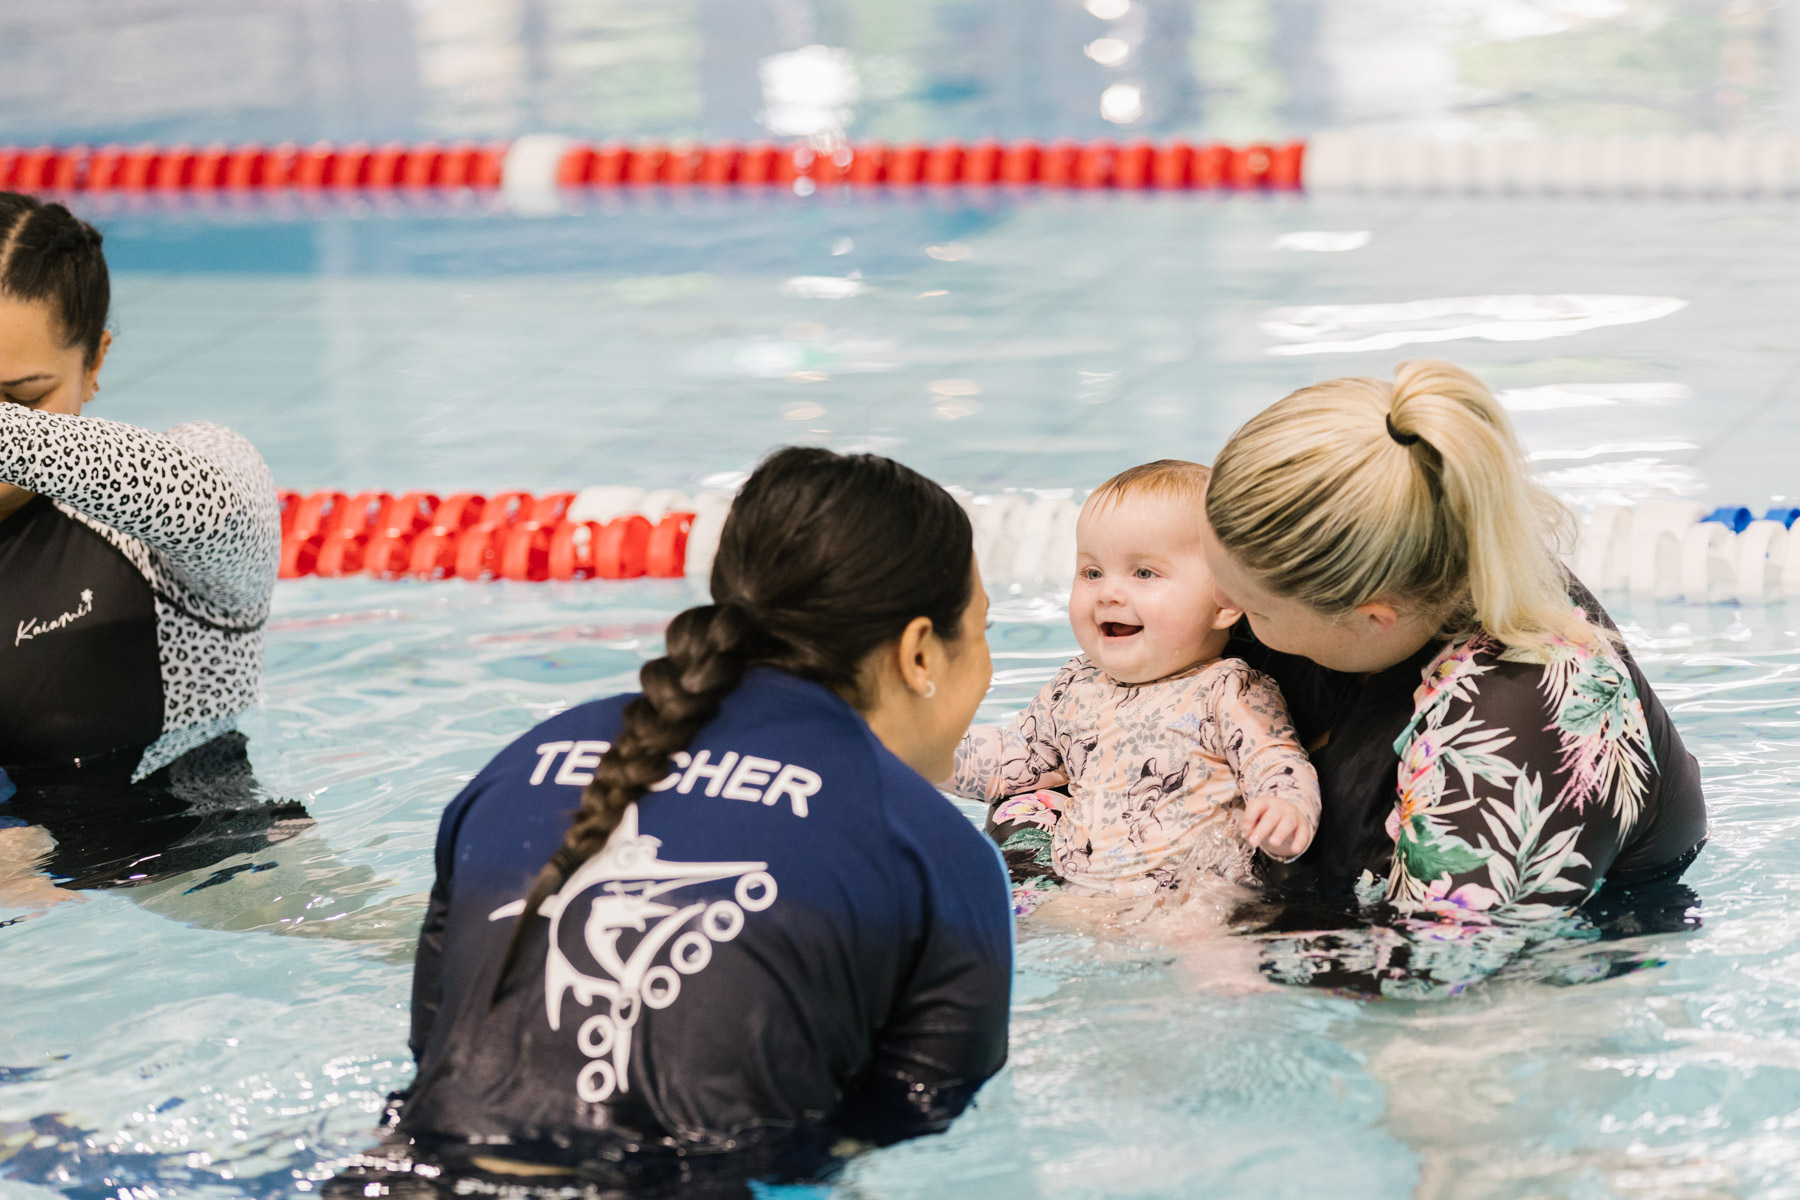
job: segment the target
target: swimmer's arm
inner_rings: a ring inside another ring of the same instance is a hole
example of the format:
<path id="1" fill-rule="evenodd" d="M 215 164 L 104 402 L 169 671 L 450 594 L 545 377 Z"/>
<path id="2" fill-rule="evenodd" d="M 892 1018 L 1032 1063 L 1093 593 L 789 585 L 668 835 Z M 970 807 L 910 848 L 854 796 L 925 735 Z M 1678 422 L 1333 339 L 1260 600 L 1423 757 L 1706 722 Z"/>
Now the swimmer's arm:
<path id="1" fill-rule="evenodd" d="M 876 1033 L 870 1064 L 860 1079 L 846 1089 L 845 1104 L 835 1124 L 846 1136 L 878 1145 L 945 1130 L 1006 1061 L 1013 961 L 1013 925 L 1010 884 L 998 852 L 984 841 L 959 840 L 934 846 L 926 870 L 925 926 L 908 976 L 886 1024 Z"/>
<path id="2" fill-rule="evenodd" d="M 1067 784 L 1060 746 L 1053 735 L 1055 726 L 1045 689 L 1019 717 L 1009 724 L 972 726 L 957 747 L 952 777 L 942 787 L 959 796 L 991 802 L 1028 791 Z"/>
<path id="3" fill-rule="evenodd" d="M 474 803 L 483 795 L 485 782 L 494 766 L 490 767 L 464 787 L 448 805 L 440 822 L 433 855 L 434 874 L 433 883 L 419 938 L 412 989 L 412 1009 L 409 1045 L 417 1061 L 423 1061 L 441 1004 L 443 951 L 457 857 L 457 843 L 462 823 Z"/>
<path id="4" fill-rule="evenodd" d="M 1219 748 L 1237 780 L 1246 808 L 1245 837 L 1254 845 L 1283 861 L 1298 856 L 1310 845 L 1320 821 L 1320 792 L 1316 772 L 1299 742 L 1280 691 L 1270 677 L 1244 668 L 1222 673 L 1214 685 L 1212 699 Z"/>
<path id="5" fill-rule="evenodd" d="M 901 1024 L 883 1031 L 872 1066 L 847 1094 L 844 1109 L 836 1124 L 841 1132 L 864 1143 L 886 1145 L 912 1137 L 944 1131 L 965 1110 L 988 1079 L 1003 1065 L 1006 1057 L 1006 1013 L 1003 1005 L 985 1011 L 939 1006 L 916 1008 Z"/>
<path id="6" fill-rule="evenodd" d="M 412 988 L 409 1046 L 416 1062 L 422 1062 L 439 1010 L 441 995 L 440 987 L 444 937 L 449 905 L 447 890 L 441 876 L 433 886 L 419 937 Z"/>
<path id="7" fill-rule="evenodd" d="M 34 909 L 48 908 L 53 905 L 82 899 L 84 894 L 59 888 L 42 867 L 56 849 L 55 839 L 42 826 L 24 825 L 0 825 L 0 907 Z"/>
<path id="8" fill-rule="evenodd" d="M 944 790 L 968 798 L 991 802 L 1001 795 L 1001 765 L 1007 727 L 995 725 L 971 726 L 956 747 L 952 776 L 938 785 Z"/>
<path id="9" fill-rule="evenodd" d="M 160 551 L 179 580 L 227 612 L 260 614 L 267 604 L 279 561 L 279 517 L 272 479 L 261 456 L 244 437 L 215 424 L 189 423 L 160 434 L 116 421 L 34 411 L 15 404 L 0 404 L 0 480 L 57 500 Z"/>
<path id="10" fill-rule="evenodd" d="M 1299 938 L 1267 938 L 1266 974 L 1285 982 L 1407 998 L 1452 995 L 1491 974 L 1538 942 L 1577 931 L 1575 919 L 1618 853 L 1621 835 L 1616 808 L 1628 802 L 1630 770 L 1616 771 L 1607 787 L 1583 802 L 1571 770 L 1593 765 L 1565 760 L 1556 722 L 1543 697 L 1541 667 L 1502 662 L 1479 679 L 1480 690 L 1430 713 L 1404 742 L 1395 810 L 1387 825 L 1395 844 L 1386 885 L 1367 877 L 1359 893 L 1386 897 L 1372 913 L 1375 925 Z"/>
<path id="11" fill-rule="evenodd" d="M 1403 745 L 1395 811 L 1387 826 L 1395 841 L 1386 899 L 1399 913 L 1436 921 L 1520 924 L 1564 918 L 1591 895 L 1616 857 L 1639 796 L 1631 794 L 1649 775 L 1647 755 L 1633 751 L 1625 735 L 1606 742 L 1598 733 L 1577 753 L 1565 744 L 1560 720 L 1545 696 L 1541 666 L 1500 662 L 1465 696 L 1453 698 L 1421 718 Z M 1605 781 L 1605 787 L 1583 788 L 1581 780 Z"/>
<path id="12" fill-rule="evenodd" d="M 1039 788 L 1059 788 L 1070 780 L 1062 768 L 1062 751 L 1049 739 L 1032 740 L 1023 718 L 1008 725 L 972 725 L 956 748 L 956 770 L 942 790 L 977 801 L 995 802 Z"/>

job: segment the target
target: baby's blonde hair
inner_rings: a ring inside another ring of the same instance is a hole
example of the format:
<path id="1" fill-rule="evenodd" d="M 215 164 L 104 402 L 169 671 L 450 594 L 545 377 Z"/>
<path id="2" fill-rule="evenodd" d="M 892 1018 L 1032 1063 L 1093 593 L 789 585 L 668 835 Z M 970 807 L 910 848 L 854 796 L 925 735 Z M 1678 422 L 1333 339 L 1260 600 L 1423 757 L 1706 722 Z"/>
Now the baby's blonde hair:
<path id="1" fill-rule="evenodd" d="M 1400 363 L 1392 383 L 1365 377 L 1341 378 L 1300 389 L 1254 417 L 1233 435 L 1215 461 L 1206 512 L 1220 543 L 1270 590 L 1333 616 L 1380 597 L 1395 597 L 1444 614 L 1446 635 L 1479 626 L 1507 645 L 1543 650 L 1560 641 L 1595 647 L 1609 640 L 1574 607 L 1556 551 L 1573 530 L 1569 511 L 1534 478 L 1507 414 L 1486 386 L 1464 369 L 1435 359 Z"/>
<path id="2" fill-rule="evenodd" d="M 1192 503 L 1197 511 L 1203 506 L 1212 470 L 1208 466 L 1184 460 L 1162 459 L 1132 467 L 1109 478 L 1089 495 L 1083 507 L 1090 510 L 1116 503 L 1132 495 L 1149 495 Z"/>

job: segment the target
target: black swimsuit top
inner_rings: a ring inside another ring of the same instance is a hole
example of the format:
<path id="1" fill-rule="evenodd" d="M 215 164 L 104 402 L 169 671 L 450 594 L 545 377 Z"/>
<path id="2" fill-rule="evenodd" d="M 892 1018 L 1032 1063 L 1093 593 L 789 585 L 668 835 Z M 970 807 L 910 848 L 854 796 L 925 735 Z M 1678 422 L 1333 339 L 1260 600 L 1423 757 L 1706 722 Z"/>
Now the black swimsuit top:
<path id="1" fill-rule="evenodd" d="M 99 758 L 140 749 L 157 739 L 163 729 L 164 703 L 154 596 L 147 581 L 119 550 L 90 528 L 66 515 L 41 495 L 0 522 L 0 766 L 10 769 Z"/>

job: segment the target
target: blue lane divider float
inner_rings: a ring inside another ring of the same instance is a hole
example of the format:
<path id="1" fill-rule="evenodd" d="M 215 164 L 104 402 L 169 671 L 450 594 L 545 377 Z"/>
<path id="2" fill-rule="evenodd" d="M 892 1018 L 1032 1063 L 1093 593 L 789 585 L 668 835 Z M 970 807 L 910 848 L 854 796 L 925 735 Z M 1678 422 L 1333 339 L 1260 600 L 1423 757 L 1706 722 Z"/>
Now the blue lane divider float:
<path id="1" fill-rule="evenodd" d="M 1800 506 L 1772 507 L 1759 519 L 1748 506 L 1726 505 L 1710 510 L 1690 501 L 1649 501 L 1634 505 L 1600 505 L 1587 515 L 1571 565 L 1580 578 L 1602 591 L 1625 591 L 1658 599 L 1703 603 L 1760 603 L 1779 598 L 1800 598 L 1800 543 L 1792 543 L 1791 530 L 1800 514 Z"/>
<path id="2" fill-rule="evenodd" d="M 1754 518 L 1750 508 L 1739 506 L 1722 506 L 1701 518 L 1702 522 L 1722 524 L 1731 530 L 1734 534 L 1741 533 L 1748 527 Z"/>
<path id="3" fill-rule="evenodd" d="M 1764 516 L 1764 520 L 1779 522 L 1785 527 L 1791 529 L 1797 519 L 1800 519 L 1800 507 L 1777 507 L 1769 510 Z"/>
<path id="4" fill-rule="evenodd" d="M 1701 518 L 1702 522 L 1715 523 L 1725 525 L 1735 534 L 1743 533 L 1757 518 L 1747 506 L 1720 506 Z M 1796 519 L 1800 517 L 1800 507 L 1776 507 L 1768 510 L 1761 519 L 1780 523 L 1785 527 L 1791 529 Z"/>

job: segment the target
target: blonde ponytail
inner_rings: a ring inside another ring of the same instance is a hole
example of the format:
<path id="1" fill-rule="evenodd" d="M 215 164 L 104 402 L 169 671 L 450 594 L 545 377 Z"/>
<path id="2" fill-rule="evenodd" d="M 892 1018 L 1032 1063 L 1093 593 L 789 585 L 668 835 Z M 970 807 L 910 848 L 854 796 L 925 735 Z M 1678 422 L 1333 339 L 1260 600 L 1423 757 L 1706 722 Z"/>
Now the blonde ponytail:
<path id="1" fill-rule="evenodd" d="M 1234 434 L 1216 460 L 1207 498 L 1208 517 L 1221 543 L 1270 590 L 1326 613 L 1340 613 L 1380 597 L 1394 597 L 1442 615 L 1445 635 L 1480 627 L 1508 646 L 1546 652 L 1558 641 L 1599 648 L 1608 638 L 1573 606 L 1557 552 L 1573 528 L 1568 511 L 1534 478 L 1503 406 L 1474 375 L 1445 361 L 1417 360 L 1400 364 L 1391 383 L 1361 376 L 1333 380 L 1296 391 L 1250 420 Z"/>

